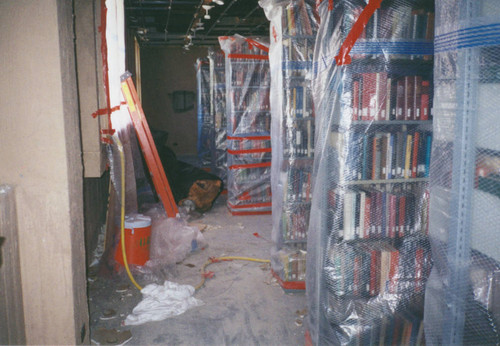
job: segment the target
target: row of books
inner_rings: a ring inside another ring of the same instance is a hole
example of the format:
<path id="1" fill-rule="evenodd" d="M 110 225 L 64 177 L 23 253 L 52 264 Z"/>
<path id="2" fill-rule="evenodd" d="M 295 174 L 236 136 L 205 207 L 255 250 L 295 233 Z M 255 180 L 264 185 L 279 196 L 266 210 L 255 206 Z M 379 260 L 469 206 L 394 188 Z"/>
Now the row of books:
<path id="1" fill-rule="evenodd" d="M 387 315 L 383 317 L 369 328 L 365 327 L 357 339 L 360 341 L 356 344 L 363 345 L 399 345 L 416 346 L 425 345 L 424 338 L 424 324 L 421 318 L 410 312 L 398 312 L 393 315 Z"/>
<path id="2" fill-rule="evenodd" d="M 252 152 L 242 153 L 236 153 L 230 150 L 228 150 L 229 159 L 233 167 L 239 165 L 248 165 L 261 164 L 261 163 L 265 164 L 269 164 L 271 161 L 271 152 L 262 152 L 256 153 Z"/>
<path id="3" fill-rule="evenodd" d="M 292 1 L 284 8 L 286 14 L 282 16 L 282 26 L 284 35 L 295 36 L 309 36 L 313 35 L 313 27 L 311 24 L 311 19 L 315 17 L 311 8 L 305 4 L 305 0 L 295 0 L 297 1 Z"/>
<path id="4" fill-rule="evenodd" d="M 434 35 L 434 13 L 423 9 L 410 9 L 404 10 L 393 6 L 385 8 L 381 8 L 374 12 L 359 39 L 395 39 L 432 40 Z M 352 14 L 344 16 L 343 30 L 345 35 L 347 35 L 355 21 L 358 19 L 364 7 L 359 6 L 352 9 Z"/>
<path id="5" fill-rule="evenodd" d="M 287 108 L 285 113 L 288 118 L 303 118 L 310 117 L 314 116 L 313 109 L 313 101 L 312 96 L 311 89 L 308 85 L 306 86 L 301 85 L 299 86 L 295 86 L 285 89 L 285 99 Z"/>
<path id="6" fill-rule="evenodd" d="M 376 72 L 372 73 L 363 73 L 354 76 L 352 84 L 352 120 L 356 121 L 361 120 L 365 121 L 408 120 L 429 120 L 431 117 L 431 105 L 432 95 L 430 81 L 419 75 L 401 76 L 392 76 L 385 72 Z"/>
<path id="7" fill-rule="evenodd" d="M 244 187 L 247 185 L 253 185 L 257 186 L 267 178 L 269 180 L 270 172 L 270 164 L 269 166 L 259 167 L 239 167 L 235 168 L 231 166 L 229 168 L 233 173 L 234 182 Z M 271 185 L 269 181 L 266 181 L 267 185 Z"/>
<path id="8" fill-rule="evenodd" d="M 270 85 L 269 66 L 268 64 L 262 64 L 258 63 L 250 65 L 246 64 L 235 64 L 233 61 L 232 66 L 233 70 L 231 76 L 231 86 L 236 87 L 253 86 L 264 87 Z"/>
<path id="9" fill-rule="evenodd" d="M 310 212 L 310 204 L 301 204 L 303 205 L 298 205 L 283 211 L 281 221 L 281 225 L 283 240 L 286 244 L 287 241 L 306 241 L 309 222 Z"/>
<path id="10" fill-rule="evenodd" d="M 428 234 L 429 195 L 426 190 L 422 195 L 417 191 L 398 189 L 387 191 L 373 187 L 359 187 L 342 190 L 340 188 L 329 190 L 329 201 L 330 205 L 328 227 L 338 229 L 339 240 L 348 241 L 359 239 L 394 239 L 417 233 Z"/>
<path id="11" fill-rule="evenodd" d="M 283 146 L 284 156 L 289 157 L 308 157 L 312 158 L 314 154 L 314 124 L 310 121 L 302 123 L 296 123 L 294 127 L 289 127 L 286 133 L 285 142 Z"/>
<path id="12" fill-rule="evenodd" d="M 340 174 L 340 180 L 348 181 L 359 180 L 379 180 L 402 179 L 424 178 L 429 176 L 430 161 L 432 142 L 432 132 L 413 130 L 404 130 L 395 132 L 377 132 L 373 134 L 361 132 L 349 133 L 349 143 L 346 155 L 339 153 L 345 160 L 345 169 Z M 332 132 L 332 144 L 341 150 L 345 147 L 343 143 L 347 135 L 337 132 Z"/>
<path id="13" fill-rule="evenodd" d="M 430 247 L 426 241 L 406 241 L 397 249 L 389 243 L 381 243 L 374 246 L 357 247 L 346 244 L 334 244 L 329 250 L 324 269 L 325 277 L 330 293 L 338 297 L 349 296 L 355 298 L 367 298 L 389 294 L 393 295 L 424 294 L 424 285 L 431 268 Z"/>
<path id="14" fill-rule="evenodd" d="M 269 100 L 270 94 L 270 88 L 255 88 L 251 89 L 241 90 L 242 89 L 231 90 L 230 95 L 230 99 L 232 103 L 233 107 L 233 111 L 270 111 L 270 104 Z"/>
<path id="15" fill-rule="evenodd" d="M 250 137 L 248 138 L 237 138 L 231 137 L 228 144 L 228 149 L 232 151 L 238 151 L 247 150 L 245 151 L 254 150 L 268 149 L 272 146 L 270 140 L 266 139 L 259 139 Z"/>
<path id="16" fill-rule="evenodd" d="M 306 262 L 306 258 L 307 252 L 303 250 L 290 251 L 280 250 L 280 256 L 281 262 L 283 265 L 283 271 L 284 271 L 282 279 L 284 281 L 305 281 Z"/>
<path id="17" fill-rule="evenodd" d="M 310 38 L 305 38 L 301 39 L 289 38 L 283 39 L 283 60 L 285 62 L 284 66 L 291 68 L 302 67 L 307 67 L 313 61 L 314 47 L 314 37 Z M 298 65 L 292 62 L 301 62 Z"/>
<path id="18" fill-rule="evenodd" d="M 216 50 L 212 56 L 213 60 L 214 67 L 219 68 L 223 68 L 225 65 L 225 55 L 223 51 L 221 50 Z"/>
<path id="19" fill-rule="evenodd" d="M 235 200 L 244 204 L 268 203 L 271 202 L 271 187 L 269 183 L 264 181 L 254 181 L 252 185 L 253 186 L 245 185 L 245 189 L 243 184 L 238 184 L 238 186 L 234 186 L 232 190 L 232 194 Z"/>
<path id="20" fill-rule="evenodd" d="M 232 135 L 240 135 L 256 133 L 269 133 L 270 129 L 270 123 L 271 121 L 269 112 L 252 112 L 248 110 L 247 112 L 233 113 L 231 119 L 230 118 L 232 127 L 229 132 Z"/>
<path id="21" fill-rule="evenodd" d="M 312 174 L 310 170 L 312 167 L 305 168 L 301 168 L 292 166 L 286 172 L 286 177 L 284 183 L 284 202 L 297 203 L 310 202 L 312 195 Z"/>

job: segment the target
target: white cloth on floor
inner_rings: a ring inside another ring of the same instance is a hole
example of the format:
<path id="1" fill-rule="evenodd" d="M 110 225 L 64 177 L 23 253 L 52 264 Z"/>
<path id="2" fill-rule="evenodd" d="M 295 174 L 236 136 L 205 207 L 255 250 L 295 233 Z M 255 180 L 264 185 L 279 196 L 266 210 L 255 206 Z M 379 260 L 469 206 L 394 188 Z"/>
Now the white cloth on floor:
<path id="1" fill-rule="evenodd" d="M 195 290 L 193 286 L 187 285 L 181 285 L 173 282 L 165 281 L 163 285 L 153 284 L 145 286 L 141 291 L 144 299 L 133 309 L 132 314 L 128 315 L 124 322 L 125 325 L 138 325 L 153 321 L 160 321 L 172 316 L 180 315 L 192 307 L 203 305 L 202 301 L 195 298 L 193 296 Z"/>

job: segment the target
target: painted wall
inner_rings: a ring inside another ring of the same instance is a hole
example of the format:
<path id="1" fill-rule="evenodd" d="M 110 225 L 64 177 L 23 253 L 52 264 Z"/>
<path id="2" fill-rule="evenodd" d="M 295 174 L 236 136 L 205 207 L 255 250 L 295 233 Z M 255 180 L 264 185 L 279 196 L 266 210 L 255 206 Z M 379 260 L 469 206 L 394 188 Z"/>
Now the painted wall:
<path id="1" fill-rule="evenodd" d="M 22 287 L 26 333 L 27 344 L 67 344 L 88 343 L 88 313 L 86 292 L 82 186 L 83 182 L 83 170 L 79 126 L 72 6 L 72 2 L 64 0 L 47 0 L 41 1 L 20 0 L 16 1 L 0 1 L 0 28 L 2 35 L 0 42 L 0 129 L 0 182 L 15 185 L 18 221 Z"/>
<path id="2" fill-rule="evenodd" d="M 141 62 L 143 106 L 150 128 L 169 132 L 168 146 L 174 150 L 177 155 L 195 155 L 197 140 L 197 113 L 196 106 L 190 111 L 179 113 L 173 112 L 171 94 L 175 90 L 186 90 L 196 92 L 196 72 L 195 68 L 196 58 L 208 56 L 208 49 L 203 47 L 192 48 L 187 52 L 180 48 L 154 47 L 143 47 L 141 51 Z"/>

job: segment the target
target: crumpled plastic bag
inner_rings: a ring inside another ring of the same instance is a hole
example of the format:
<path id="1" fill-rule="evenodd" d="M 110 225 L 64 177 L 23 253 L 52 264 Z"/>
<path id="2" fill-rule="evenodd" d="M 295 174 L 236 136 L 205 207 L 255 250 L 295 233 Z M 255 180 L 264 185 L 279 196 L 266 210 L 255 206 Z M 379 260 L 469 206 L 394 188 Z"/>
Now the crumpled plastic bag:
<path id="1" fill-rule="evenodd" d="M 165 281 L 163 285 L 154 284 L 150 284 L 144 287 L 141 291 L 143 299 L 124 320 L 124 325 L 139 325 L 153 321 L 160 321 L 170 317 L 179 315 L 191 308 L 203 305 L 203 302 L 193 297 L 195 290 L 193 286 L 187 285 L 181 285 L 173 282 Z"/>
<path id="2" fill-rule="evenodd" d="M 145 265 L 149 267 L 162 266 L 178 263 L 185 259 L 188 254 L 200 248 L 206 246 L 206 242 L 200 230 L 196 227 L 189 226 L 186 220 L 180 216 L 173 218 L 167 218 L 163 207 L 157 205 L 148 209 L 144 214 L 150 216 L 152 220 L 152 228 L 150 248 L 150 259 Z"/>

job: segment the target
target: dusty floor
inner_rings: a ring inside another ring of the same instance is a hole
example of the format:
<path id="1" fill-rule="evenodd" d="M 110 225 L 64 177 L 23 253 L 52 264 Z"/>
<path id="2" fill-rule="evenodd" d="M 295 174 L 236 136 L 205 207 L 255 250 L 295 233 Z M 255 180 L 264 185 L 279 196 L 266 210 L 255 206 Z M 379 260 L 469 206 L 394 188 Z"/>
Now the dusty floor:
<path id="1" fill-rule="evenodd" d="M 305 293 L 285 293 L 273 278 L 268 265 L 243 261 L 231 261 L 211 265 L 206 269 L 215 272 L 215 277 L 207 280 L 203 288 L 196 292 L 195 297 L 203 301 L 205 305 L 191 309 L 181 315 L 157 322 L 151 322 L 137 326 L 123 326 L 123 321 L 141 299 L 141 294 L 130 282 L 125 273 L 110 276 L 104 275 L 93 276 L 89 283 L 89 305 L 91 316 L 91 336 L 94 344 L 119 344 L 129 338 L 128 345 L 304 345 L 304 329 L 303 323 L 306 306 Z M 182 262 L 169 269 L 166 277 L 169 281 L 195 286 L 201 281 L 200 268 L 208 258 L 222 256 L 243 256 L 270 259 L 272 219 L 270 215 L 260 216 L 232 216 L 227 210 L 225 196 L 219 196 L 212 210 L 200 216 L 195 222 L 207 225 L 203 233 L 208 245 L 205 249 L 191 254 Z M 137 280 L 142 287 L 149 283 L 147 277 L 138 276 Z M 114 330 L 118 331 L 116 335 L 104 334 Z M 259 232 L 260 239 L 252 234 Z"/>

